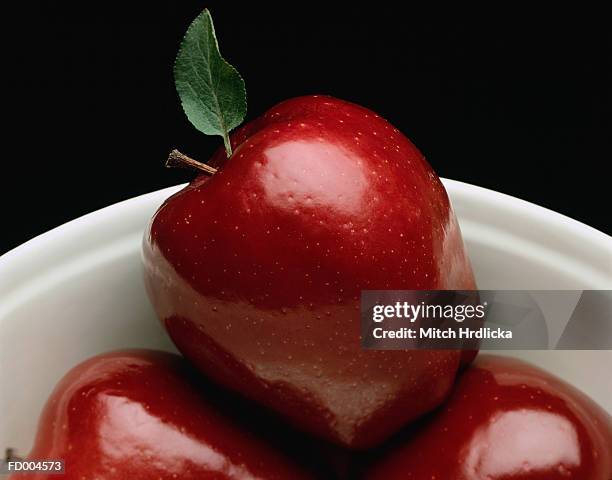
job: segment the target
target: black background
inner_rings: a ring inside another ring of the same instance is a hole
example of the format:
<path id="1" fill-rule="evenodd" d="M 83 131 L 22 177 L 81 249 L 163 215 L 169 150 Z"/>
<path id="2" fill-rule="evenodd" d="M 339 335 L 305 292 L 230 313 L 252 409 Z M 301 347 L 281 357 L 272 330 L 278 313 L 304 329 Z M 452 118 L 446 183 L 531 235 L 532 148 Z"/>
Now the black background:
<path id="1" fill-rule="evenodd" d="M 454 13 L 422 12 L 378 2 L 367 8 L 344 8 L 287 2 L 285 6 L 261 3 L 180 1 L 102 3 L 86 6 L 74 2 L 27 3 L 2 15 L 9 31 L 5 67 L 4 134 L 1 252 L 66 221 L 120 200 L 187 180 L 193 175 L 186 171 L 166 170 L 162 164 L 173 146 L 204 160 L 220 143 L 220 138 L 200 135 L 186 120 L 174 91 L 171 68 L 180 41 L 189 23 L 205 5 L 211 7 L 223 55 L 239 70 L 247 83 L 250 119 L 284 98 L 311 93 L 326 93 L 359 103 L 380 113 L 404 132 L 424 153 L 440 175 L 497 190 L 543 205 L 611 234 L 610 194 L 611 135 L 610 70 L 611 50 L 609 16 L 603 12 L 549 11 L 543 16 L 529 10 L 498 10 Z"/>

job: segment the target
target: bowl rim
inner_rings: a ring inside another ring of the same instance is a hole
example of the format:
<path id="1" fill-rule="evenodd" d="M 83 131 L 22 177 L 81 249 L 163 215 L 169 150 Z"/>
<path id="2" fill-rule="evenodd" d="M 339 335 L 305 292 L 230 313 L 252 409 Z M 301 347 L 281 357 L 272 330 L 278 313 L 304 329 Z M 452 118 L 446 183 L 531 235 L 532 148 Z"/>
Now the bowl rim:
<path id="1" fill-rule="evenodd" d="M 450 179 L 440 178 L 451 198 L 463 195 L 472 197 L 477 196 L 486 201 L 488 205 L 501 210 L 512 210 L 525 217 L 529 217 L 534 222 L 543 223 L 571 230 L 573 234 L 577 235 L 588 241 L 595 243 L 604 250 L 609 250 L 612 256 L 612 237 L 590 226 L 565 215 L 516 197 L 500 192 L 468 183 Z M 189 184 L 185 183 L 167 187 L 126 199 L 115 203 L 73 219 L 34 237 L 0 256 L 0 270 L 8 269 L 13 264 L 30 255 L 45 244 L 57 241 L 68 234 L 75 234 L 85 231 L 92 226 L 115 216 L 115 210 L 127 207 L 135 209 L 149 205 L 151 198 L 158 197 L 165 200 Z M 0 291 L 4 290 L 1 286 L 9 280 L 0 281 Z"/>

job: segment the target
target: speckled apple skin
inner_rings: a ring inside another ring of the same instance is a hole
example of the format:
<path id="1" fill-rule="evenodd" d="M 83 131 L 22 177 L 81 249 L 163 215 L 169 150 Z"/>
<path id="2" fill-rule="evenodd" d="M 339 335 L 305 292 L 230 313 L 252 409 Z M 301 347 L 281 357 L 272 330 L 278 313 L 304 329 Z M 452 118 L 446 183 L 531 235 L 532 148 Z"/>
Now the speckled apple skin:
<path id="1" fill-rule="evenodd" d="M 552 375 L 521 360 L 485 355 L 480 357 L 459 379 L 448 401 L 429 419 L 406 439 L 396 442 L 383 457 L 364 474 L 354 476 L 365 480 L 446 479 L 463 480 L 612 480 L 612 417 L 583 393 Z"/>
<path id="2" fill-rule="evenodd" d="M 270 480 L 311 479 L 315 478 L 266 443 L 256 434 L 224 412 L 212 400 L 213 394 L 202 387 L 186 360 L 175 354 L 148 350 L 127 350 L 101 355 L 90 359 L 73 368 L 58 384 L 43 410 L 34 447 L 28 456 L 30 460 L 63 459 L 65 464 L 65 474 L 14 474 L 10 480 L 214 480 L 266 479 Z"/>
<path id="3" fill-rule="evenodd" d="M 442 183 L 416 147 L 390 123 L 366 108 L 327 96 L 307 96 L 284 101 L 232 135 L 233 155 L 227 160 L 220 149 L 209 162 L 220 169 L 213 177 L 200 176 L 158 209 L 144 238 L 143 255 L 147 290 L 158 314 L 177 347 L 212 379 L 276 410 L 298 427 L 349 447 L 362 448 L 376 444 L 403 425 L 436 407 L 448 395 L 461 360 L 459 351 L 363 351 L 360 346 L 359 292 L 369 289 L 475 289 L 475 282 L 456 219 Z"/>

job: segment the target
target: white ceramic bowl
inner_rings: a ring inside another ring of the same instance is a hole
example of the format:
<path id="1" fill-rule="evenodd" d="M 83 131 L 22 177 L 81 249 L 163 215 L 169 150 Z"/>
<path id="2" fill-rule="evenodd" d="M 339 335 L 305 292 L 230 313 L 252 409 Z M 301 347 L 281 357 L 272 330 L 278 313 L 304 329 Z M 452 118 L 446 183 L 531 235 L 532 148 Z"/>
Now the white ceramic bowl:
<path id="1" fill-rule="evenodd" d="M 52 388 L 68 369 L 89 356 L 113 349 L 129 347 L 147 347 L 174 350 L 156 318 L 143 289 L 140 254 L 141 237 L 146 224 L 163 200 L 178 190 L 179 186 L 147 194 L 92 213 L 55 229 L 28 242 L 0 258 L 0 420 L 0 450 L 10 445 L 23 455 L 31 446 L 40 410 Z M 506 195 L 455 181 L 444 180 L 459 219 L 480 287 L 484 289 L 612 289 L 612 238 L 564 216 Z M 581 388 L 607 409 L 612 412 L 612 382 L 609 370 L 612 363 L 612 351 L 507 352 L 531 360 Z"/>

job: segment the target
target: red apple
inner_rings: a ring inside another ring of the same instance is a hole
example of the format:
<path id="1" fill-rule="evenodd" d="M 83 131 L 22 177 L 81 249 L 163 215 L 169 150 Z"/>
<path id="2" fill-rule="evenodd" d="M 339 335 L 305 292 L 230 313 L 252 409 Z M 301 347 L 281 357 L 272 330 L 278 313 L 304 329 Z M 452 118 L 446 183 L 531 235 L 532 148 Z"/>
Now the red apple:
<path id="1" fill-rule="evenodd" d="M 211 177 L 201 176 L 164 203 L 153 218 L 144 241 L 145 283 L 157 312 L 178 348 L 212 379 L 274 409 L 301 428 L 350 447 L 367 447 L 378 443 L 406 423 L 433 409 L 447 396 L 460 363 L 461 351 L 363 351 L 360 346 L 360 291 L 370 289 L 475 289 L 475 283 L 458 225 L 442 183 L 416 147 L 392 125 L 373 112 L 354 104 L 324 96 L 307 96 L 284 101 L 232 135 L 234 153 L 228 160 L 220 150 L 210 162 L 220 169 Z"/>
<path id="2" fill-rule="evenodd" d="M 520 360 L 489 356 L 481 356 L 460 378 L 446 404 L 406 439 L 399 440 L 390 453 L 364 476 L 369 480 L 419 479 L 488 480 L 607 480 L 612 479 L 612 418 L 584 394 L 552 375 Z"/>
<path id="3" fill-rule="evenodd" d="M 49 399 L 42 414 L 34 447 L 28 459 L 65 459 L 65 475 L 12 475 L 13 480 L 54 479 L 140 480 L 201 479 L 290 479 L 311 477 L 224 413 L 212 402 L 210 393 L 198 388 L 197 379 L 180 356 L 168 353 L 142 350 L 131 350 L 94 357 L 71 370 L 59 383 Z"/>

